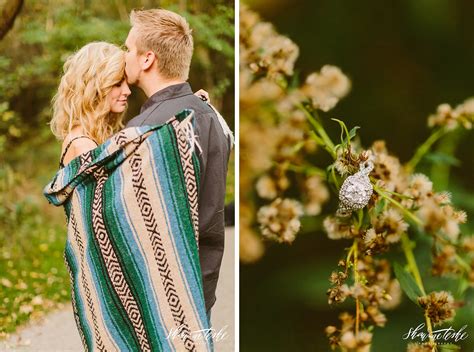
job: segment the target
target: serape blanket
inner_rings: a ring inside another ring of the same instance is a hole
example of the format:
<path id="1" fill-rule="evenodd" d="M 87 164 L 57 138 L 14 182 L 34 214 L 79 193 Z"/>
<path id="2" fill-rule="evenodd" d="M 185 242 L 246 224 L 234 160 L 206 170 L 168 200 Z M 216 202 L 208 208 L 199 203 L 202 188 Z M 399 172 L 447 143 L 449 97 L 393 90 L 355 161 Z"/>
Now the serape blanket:
<path id="1" fill-rule="evenodd" d="M 198 250 L 198 212 L 197 203 L 199 179 L 199 161 L 194 150 L 193 111 L 185 110 L 162 125 L 127 128 L 115 134 L 98 147 L 77 157 L 59 171 L 45 188 L 44 193 L 50 203 L 64 206 L 67 220 L 67 236 L 64 257 L 70 276 L 74 316 L 85 351 L 213 351 L 213 342 L 210 334 L 210 325 L 205 310 Z"/>

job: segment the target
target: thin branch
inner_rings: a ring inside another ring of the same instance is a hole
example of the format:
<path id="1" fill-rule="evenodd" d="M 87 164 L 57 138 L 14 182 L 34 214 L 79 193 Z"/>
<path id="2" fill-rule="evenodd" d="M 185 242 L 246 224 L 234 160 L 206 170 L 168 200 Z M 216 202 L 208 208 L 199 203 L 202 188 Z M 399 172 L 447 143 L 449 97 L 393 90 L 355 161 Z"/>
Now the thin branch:
<path id="1" fill-rule="evenodd" d="M 3 39 L 6 34 L 10 31 L 13 26 L 14 22 L 16 18 L 20 12 L 23 5 L 23 0 L 9 0 L 5 1 L 2 1 L 2 6 L 0 10 L 0 40 Z"/>

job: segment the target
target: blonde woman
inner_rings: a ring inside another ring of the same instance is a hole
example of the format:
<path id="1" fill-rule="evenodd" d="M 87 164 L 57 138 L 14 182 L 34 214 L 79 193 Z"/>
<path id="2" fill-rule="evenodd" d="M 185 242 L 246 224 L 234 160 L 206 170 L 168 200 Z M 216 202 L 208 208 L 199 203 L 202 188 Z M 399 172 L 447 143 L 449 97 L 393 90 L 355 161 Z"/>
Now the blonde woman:
<path id="1" fill-rule="evenodd" d="M 57 138 L 63 141 L 60 164 L 61 168 L 79 155 L 96 147 L 123 127 L 123 118 L 127 105 L 127 99 L 131 92 L 125 78 L 125 65 L 124 52 L 115 45 L 103 42 L 95 42 L 86 45 L 68 59 L 64 66 L 64 74 L 61 80 L 58 91 L 53 100 L 53 117 L 51 123 L 51 129 Z"/>

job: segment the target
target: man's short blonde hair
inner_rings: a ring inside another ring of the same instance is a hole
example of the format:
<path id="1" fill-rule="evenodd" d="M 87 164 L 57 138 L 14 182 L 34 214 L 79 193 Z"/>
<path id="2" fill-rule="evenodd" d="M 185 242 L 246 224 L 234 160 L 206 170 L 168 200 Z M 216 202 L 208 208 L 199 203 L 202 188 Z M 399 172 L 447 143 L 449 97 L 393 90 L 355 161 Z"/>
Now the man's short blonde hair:
<path id="1" fill-rule="evenodd" d="M 186 19 L 174 12 L 162 9 L 154 9 L 146 10 L 136 9 L 131 12 L 130 17 L 131 25 L 135 28 L 137 36 L 136 44 L 138 53 L 143 53 L 147 51 L 153 51 L 157 58 L 158 68 L 161 74 L 167 78 L 187 80 L 189 73 L 193 51 L 193 43 L 192 32 Z"/>

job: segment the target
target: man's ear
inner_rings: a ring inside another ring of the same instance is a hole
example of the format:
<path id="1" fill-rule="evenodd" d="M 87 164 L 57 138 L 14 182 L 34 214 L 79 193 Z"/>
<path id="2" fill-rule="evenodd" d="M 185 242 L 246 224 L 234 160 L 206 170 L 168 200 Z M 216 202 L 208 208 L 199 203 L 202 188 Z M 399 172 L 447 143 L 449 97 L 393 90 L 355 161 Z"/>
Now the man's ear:
<path id="1" fill-rule="evenodd" d="M 149 69 L 152 66 L 156 59 L 155 53 L 151 51 L 147 51 L 144 55 L 142 63 L 142 69 L 145 71 Z"/>

